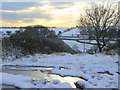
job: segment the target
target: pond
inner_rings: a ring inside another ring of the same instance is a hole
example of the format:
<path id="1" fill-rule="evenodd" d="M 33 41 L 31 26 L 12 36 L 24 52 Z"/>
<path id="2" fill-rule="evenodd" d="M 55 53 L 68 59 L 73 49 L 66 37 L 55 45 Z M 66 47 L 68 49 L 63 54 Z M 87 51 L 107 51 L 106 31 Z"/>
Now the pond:
<path id="1" fill-rule="evenodd" d="M 51 73 L 51 69 L 53 69 L 53 67 L 31 67 L 17 66 L 3 66 L 2 68 L 2 72 L 9 73 L 17 75 L 24 75 L 32 77 L 34 80 L 44 79 L 48 79 L 46 80 L 50 81 L 54 79 L 57 79 L 61 81 L 62 82 L 68 82 L 73 88 L 77 88 L 76 87 L 74 84 L 75 81 L 84 80 L 84 79 L 78 77 L 64 76 L 66 77 L 59 76 L 61 75 L 49 74 Z M 62 67 L 61 71 L 63 69 Z"/>

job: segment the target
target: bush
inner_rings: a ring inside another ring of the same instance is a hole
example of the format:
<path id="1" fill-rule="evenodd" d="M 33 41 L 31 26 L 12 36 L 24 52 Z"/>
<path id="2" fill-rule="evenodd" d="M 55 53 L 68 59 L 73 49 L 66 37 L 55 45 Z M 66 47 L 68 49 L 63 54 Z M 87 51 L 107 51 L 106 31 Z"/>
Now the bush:
<path id="1" fill-rule="evenodd" d="M 17 33 L 12 35 L 8 38 L 3 40 L 3 42 L 5 45 L 5 50 L 8 51 L 8 47 L 6 46 L 10 46 L 11 50 L 10 51 L 12 51 L 12 49 L 18 48 L 16 50 L 20 49 L 23 56 L 24 55 L 32 55 L 36 53 L 45 53 L 49 54 L 55 52 L 68 52 L 70 53 L 75 52 L 61 40 L 56 38 L 58 36 L 56 36 L 54 31 L 50 31 L 47 27 L 39 26 L 29 26 L 27 27 L 26 27 L 24 32 Z M 7 45 L 8 44 L 10 45 Z"/>
<path id="2" fill-rule="evenodd" d="M 94 54 L 99 52 L 98 49 L 98 47 L 96 46 L 94 46 L 92 47 L 85 52 L 89 54 Z"/>
<path id="3" fill-rule="evenodd" d="M 118 42 L 117 41 L 114 43 L 108 43 L 106 47 L 107 48 L 102 49 L 105 51 L 116 50 L 118 49 Z"/>
<path id="4" fill-rule="evenodd" d="M 3 38 L 2 41 L 2 59 L 5 60 L 3 59 L 8 59 L 9 55 L 10 57 L 13 56 L 14 56 L 14 58 L 10 58 L 10 59 L 14 60 L 13 59 L 21 57 L 25 55 L 25 53 L 24 53 L 22 48 L 18 46 L 15 46 L 11 41 L 9 38 Z"/>
<path id="5" fill-rule="evenodd" d="M 54 31 L 50 31 L 47 27 L 41 26 L 30 26 L 26 27 L 24 33 L 23 31 L 22 35 L 24 38 L 26 37 L 27 38 L 37 39 L 44 38 L 55 38 L 56 36 Z"/>
<path id="6" fill-rule="evenodd" d="M 56 38 L 55 32 L 53 31 L 48 30 L 48 29 L 47 27 L 33 26 L 29 26 L 27 27 L 26 27 L 24 32 L 18 33 L 10 36 L 10 39 L 13 44 L 13 45 L 22 47 L 24 49 L 25 53 L 29 54 L 40 53 L 38 52 L 45 53 L 46 51 L 46 53 L 48 52 L 49 54 L 50 50 L 49 49 L 49 53 L 47 50 L 48 50 L 47 42 L 45 41 L 49 38 Z"/>
<path id="7" fill-rule="evenodd" d="M 118 53 L 118 51 L 116 50 L 112 50 L 108 51 L 103 51 L 102 53 L 106 55 L 114 55 Z"/>
<path id="8" fill-rule="evenodd" d="M 106 47 L 107 48 L 104 48 L 102 53 L 106 54 L 107 55 L 113 55 L 117 53 L 118 53 L 118 42 L 117 41 L 114 43 L 108 43 Z"/>

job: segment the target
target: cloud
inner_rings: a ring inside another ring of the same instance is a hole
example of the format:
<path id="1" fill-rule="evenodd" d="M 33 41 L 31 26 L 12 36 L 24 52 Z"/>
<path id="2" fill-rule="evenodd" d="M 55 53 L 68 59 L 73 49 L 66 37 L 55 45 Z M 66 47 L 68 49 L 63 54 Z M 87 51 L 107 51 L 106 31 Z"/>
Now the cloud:
<path id="1" fill-rule="evenodd" d="M 35 19 L 28 18 L 24 18 L 22 22 L 33 22 L 34 20 Z"/>
<path id="2" fill-rule="evenodd" d="M 38 3 L 36 2 L 2 2 L 2 10 L 20 10 L 24 9 L 38 5 Z"/>
<path id="3" fill-rule="evenodd" d="M 82 10 L 86 5 L 87 7 L 87 3 L 83 2 L 45 2 L 45 1 L 43 2 L 33 3 L 33 6 L 32 3 L 29 3 L 27 2 L 23 4 L 21 1 L 21 5 L 17 5 L 20 3 L 13 3 L 16 5 L 11 4 L 6 5 L 4 9 L 0 12 L 2 12 L 2 17 L 5 22 L 4 25 L 6 22 L 9 26 L 11 21 L 11 25 L 19 25 L 17 26 L 22 25 L 30 25 L 34 24 L 32 25 L 39 24 L 49 26 L 58 26 L 58 27 L 62 26 L 64 27 L 75 26 L 76 22 L 76 21 L 78 18 L 80 14 L 80 10 L 81 12 Z M 8 10 L 8 6 L 10 7 Z M 24 5 L 23 6 L 23 7 L 20 6 Z M 13 7 L 11 6 L 13 5 Z"/>
<path id="4" fill-rule="evenodd" d="M 74 3 L 70 3 L 72 4 L 69 6 L 66 5 L 69 5 L 69 3 L 67 4 L 68 3 L 64 4 L 68 7 L 63 8 L 65 9 L 60 9 L 58 8 L 52 9 L 49 11 L 46 10 L 46 13 L 50 15 L 51 15 L 52 18 L 56 20 L 64 20 L 65 22 L 65 20 L 69 21 L 78 19 L 78 18 L 84 9 L 88 4 L 85 2 L 78 2 Z"/>
<path id="5" fill-rule="evenodd" d="M 22 2 L 7 2 L 7 4 L 3 3 L 6 4 L 2 6 L 5 7 L 1 10 L 2 14 L 2 19 L 8 21 L 15 22 L 19 20 L 23 20 L 25 18 L 31 18 L 31 20 L 32 22 L 32 19 L 37 18 L 44 18 L 48 20 L 50 20 L 51 19 L 49 15 L 45 14 L 42 10 L 41 12 L 40 3 L 36 3 L 32 2 L 34 3 L 30 3 L 24 2 L 26 3 Z M 35 5 L 37 6 L 34 6 Z"/>
<path id="6" fill-rule="evenodd" d="M 62 9 L 67 8 L 74 5 L 73 2 L 49 2 L 49 5 L 53 6 L 55 9 Z"/>
<path id="7" fill-rule="evenodd" d="M 32 18 L 30 19 L 39 18 L 44 18 L 48 20 L 52 19 L 47 15 L 43 13 L 36 11 L 35 11 L 31 13 L 17 13 L 3 12 L 2 15 L 2 19 L 5 20 L 10 21 L 14 21 L 21 20 L 25 18 Z"/>

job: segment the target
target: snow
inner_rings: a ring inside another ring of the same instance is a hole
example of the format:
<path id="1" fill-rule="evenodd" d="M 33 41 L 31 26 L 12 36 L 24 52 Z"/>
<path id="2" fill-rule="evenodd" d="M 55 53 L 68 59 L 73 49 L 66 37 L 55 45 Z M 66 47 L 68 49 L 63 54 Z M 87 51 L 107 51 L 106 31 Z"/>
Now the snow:
<path id="1" fill-rule="evenodd" d="M 78 50 L 82 52 L 84 52 L 84 43 L 80 43 L 76 41 L 70 40 L 63 40 L 66 44 L 76 51 Z M 91 47 L 95 46 L 90 44 L 85 44 L 85 49 L 86 51 L 90 49 L 91 49 Z"/>
<path id="2" fill-rule="evenodd" d="M 51 83 L 55 84 L 59 84 L 60 82 L 60 80 L 55 79 L 51 81 L 53 82 Z"/>
<path id="3" fill-rule="evenodd" d="M 51 84 L 46 84 L 41 88 L 71 88 L 70 84 L 65 82 L 66 83 L 60 83 L 56 85 L 57 84 L 52 84 L 50 83 Z"/>
<path id="4" fill-rule="evenodd" d="M 38 83 L 45 84 L 47 80 L 45 79 L 41 79 L 33 82 L 35 84 L 40 84 Z"/>
<path id="5" fill-rule="evenodd" d="M 0 28 L 0 32 L 2 32 L 2 33 L 6 33 L 6 31 L 11 31 L 11 33 L 15 33 L 15 31 L 19 31 L 20 30 L 20 28 Z M 70 28 L 70 27 L 62 28 L 62 27 L 56 27 L 56 28 L 48 28 L 49 30 L 52 30 L 56 32 L 57 35 L 59 31 L 63 32 L 64 31 Z M 67 33 L 71 33 L 74 32 L 74 30 L 71 31 L 70 32 L 66 32 L 66 35 Z M 75 31 L 77 31 L 77 29 Z M 76 32 L 75 33 L 76 33 Z M 65 33 L 64 34 L 65 34 Z"/>
<path id="6" fill-rule="evenodd" d="M 17 28 L 4 28 L 0 29 L 1 32 L 6 33 L 6 31 L 11 31 L 11 33 L 15 33 L 15 31 L 19 31 L 21 29 Z"/>
<path id="7" fill-rule="evenodd" d="M 55 31 L 56 34 L 58 34 L 60 30 L 62 32 L 66 30 L 67 29 L 69 28 L 64 28 L 58 27 L 56 28 L 49 28 L 47 29 L 51 30 Z"/>
<path id="8" fill-rule="evenodd" d="M 54 54 L 37 54 L 33 56 L 27 57 L 23 57 L 19 59 L 13 60 L 4 60 L 2 64 L 3 65 L 11 65 L 28 66 L 50 66 L 54 67 L 51 73 L 56 74 L 58 74 L 62 76 L 74 76 L 83 78 L 86 82 L 92 85 L 91 87 L 104 88 L 117 88 L 118 86 L 118 74 L 115 72 L 118 72 L 118 63 L 115 62 L 118 62 L 118 55 L 112 55 L 96 54 L 92 55 L 88 54 L 76 54 L 62 53 L 56 53 Z M 45 86 L 46 88 L 50 86 L 53 87 L 57 87 L 55 83 L 60 82 L 58 81 L 54 81 L 50 84 L 48 84 Z M 110 75 L 99 73 L 100 72 L 105 72 L 107 71 L 114 75 Z M 61 70 L 58 68 L 62 67 L 67 68 L 62 70 Z M 65 86 L 68 86 L 68 84 L 65 84 Z M 61 83 L 59 84 L 62 85 Z M 53 84 L 54 82 L 54 86 Z M 61 87 L 63 86 L 59 86 Z"/>
<path id="9" fill-rule="evenodd" d="M 1 38 L 5 37 L 9 37 L 11 36 L 7 34 L 6 31 L 10 31 L 12 32 L 9 34 L 13 34 L 17 32 L 15 31 L 20 31 L 20 28 L 0 28 L 0 36 Z"/>
<path id="10" fill-rule="evenodd" d="M 83 88 L 93 88 L 91 84 L 85 81 L 76 81 L 78 82 L 74 82 L 76 83 Z"/>
<path id="11" fill-rule="evenodd" d="M 33 69 L 25 67 L 18 68 L 14 67 L 12 67 L 6 68 L 8 67 L 3 67 L 4 70 L 4 68 L 7 69 L 11 70 L 24 71 L 36 71 L 38 69 Z"/>
<path id="12" fill-rule="evenodd" d="M 64 39 L 64 38 L 67 39 L 76 39 L 74 40 L 62 40 L 73 49 L 78 52 L 84 52 L 84 44 L 82 43 L 76 42 L 75 40 L 79 39 L 84 36 L 76 37 L 76 34 L 80 34 L 80 29 L 76 27 L 72 28 L 50 28 L 48 29 L 52 30 L 56 32 L 57 35 L 60 30 L 62 32 L 61 37 L 58 37 Z M 86 51 L 90 49 L 90 48 L 94 46 L 95 45 L 85 44 L 85 49 Z M 88 42 L 95 43 L 96 43 L 96 41 L 93 40 L 91 41 Z M 69 31 L 68 31 L 65 30 L 70 29 Z M 65 32 L 63 31 L 67 31 L 66 32 Z M 72 38 L 72 36 L 73 36 L 73 37 Z M 81 41 L 82 41 L 82 40 L 81 39 Z M 86 41 L 87 41 L 87 40 L 86 39 Z"/>
<path id="13" fill-rule="evenodd" d="M 27 76 L 17 75 L 9 74 L 5 73 L 0 73 L 1 74 L 2 74 L 2 84 L 9 85 L 13 85 L 17 87 L 24 88 L 37 88 L 34 84 L 30 83 L 32 82 L 32 78 Z"/>
<path id="14" fill-rule="evenodd" d="M 54 81 L 53 79 L 51 83 L 47 83 L 46 79 L 41 79 L 34 82 L 37 86 L 38 86 L 42 88 L 72 88 L 69 83 L 63 82 L 65 83 L 63 83 L 56 79 Z"/>
<path id="15" fill-rule="evenodd" d="M 53 69 L 51 69 L 51 73 L 53 74 L 57 74 L 63 76 L 68 76 L 79 77 L 83 79 L 83 81 L 77 81 L 78 84 L 83 86 L 86 88 L 90 88 L 88 87 L 95 88 L 117 88 L 118 86 L 118 72 L 118 63 L 118 55 L 112 55 L 96 54 L 92 55 L 88 54 L 78 54 L 60 53 L 55 53 L 53 54 L 41 54 L 29 55 L 24 57 L 18 58 L 20 59 L 13 60 L 13 57 L 11 56 L 7 59 L 2 62 L 1 57 L 0 60 L 0 66 L 5 65 L 10 65 L 29 66 L 36 66 L 53 67 Z M 71 88 L 70 84 L 65 82 L 63 83 L 56 79 L 52 80 L 51 83 L 47 83 L 47 80 L 45 79 L 36 80 L 34 81 L 31 77 L 20 75 L 16 75 L 5 73 L 0 73 L 1 77 L 0 76 L 0 80 L 3 80 L 0 83 L 8 85 L 13 85 L 22 88 Z M 76 51 L 80 52 L 84 52 L 84 44 L 75 41 L 69 40 L 62 40 L 73 49 Z M 72 36 L 72 34 L 79 34 L 79 30 L 80 31 L 78 28 L 74 28 L 69 31 L 65 32 L 64 31 L 70 28 L 49 28 L 50 30 L 54 30 L 57 35 L 59 31 L 64 32 L 63 34 L 62 32 L 62 36 Z M 22 68 L 20 69 L 11 67 L 13 68 L 9 68 L 9 69 L 14 70 L 23 70 L 25 71 L 34 70 L 36 69 Z M 16 30 L 19 30 L 17 29 L 2 29 L 3 32 L 8 31 L 12 31 L 12 33 L 15 33 Z M 90 49 L 95 45 L 85 44 L 86 51 Z M 107 72 L 108 72 L 113 75 L 106 74 L 104 73 Z M 91 43 L 96 43 L 96 41 L 91 41 Z M 60 69 L 61 67 L 66 68 L 64 69 Z M 98 73 L 101 72 L 103 73 Z"/>
<path id="16" fill-rule="evenodd" d="M 66 32 L 61 35 L 63 36 L 72 36 L 74 34 L 80 34 L 80 29 L 78 28 L 75 28 L 71 29 L 71 30 Z"/>
<path id="17" fill-rule="evenodd" d="M 16 75 L 5 73 L 0 73 L 0 75 L 2 75 L 2 77 L 0 77 L 1 80 L 2 78 L 2 83 L 0 83 L 1 84 L 10 85 L 15 86 L 21 88 L 72 88 L 69 83 L 65 83 L 67 82 L 63 83 L 59 82 L 59 80 L 54 80 L 53 79 L 54 83 L 46 83 L 46 79 L 41 79 L 36 81 L 32 81 L 34 80 L 30 77 L 21 75 Z"/>
<path id="18" fill-rule="evenodd" d="M 11 31 L 11 33 L 15 33 L 15 32 L 20 30 L 20 28 L 0 28 L 0 32 L 6 34 L 6 31 Z M 59 31 L 63 32 L 64 31 L 69 28 L 64 28 L 58 27 L 56 28 L 49 28 L 47 29 L 52 30 L 56 32 L 57 35 Z"/>

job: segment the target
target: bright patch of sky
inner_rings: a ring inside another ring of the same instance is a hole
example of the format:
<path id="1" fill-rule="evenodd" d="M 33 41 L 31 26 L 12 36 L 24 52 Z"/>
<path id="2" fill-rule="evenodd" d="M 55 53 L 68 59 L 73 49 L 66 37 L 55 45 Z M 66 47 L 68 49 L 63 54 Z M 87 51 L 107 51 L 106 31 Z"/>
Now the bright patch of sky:
<path id="1" fill-rule="evenodd" d="M 2 13 L 2 20 L 0 22 L 2 21 L 2 26 L 22 26 L 35 25 L 39 25 L 60 27 L 71 27 L 76 26 L 77 21 L 80 15 L 80 13 L 83 13 L 84 9 L 90 5 L 88 5 L 89 1 L 90 0 L 84 0 L 78 1 L 80 0 L 75 0 L 74 2 L 70 0 L 61 0 L 61 2 L 59 2 L 60 0 L 55 2 L 52 0 L 46 1 L 40 0 L 36 0 L 33 2 L 26 2 L 29 0 L 17 0 L 17 2 L 13 2 L 16 0 L 9 0 L 10 1 L 12 2 L 7 2 L 8 0 L 2 0 L 2 8 L 0 9 L 0 13 Z M 95 1 L 99 1 L 97 0 L 92 0 Z M 40 2 L 35 2 L 35 1 L 39 1 Z M 69 2 L 64 2 L 67 1 Z M 109 0 L 111 1 L 113 0 Z"/>

